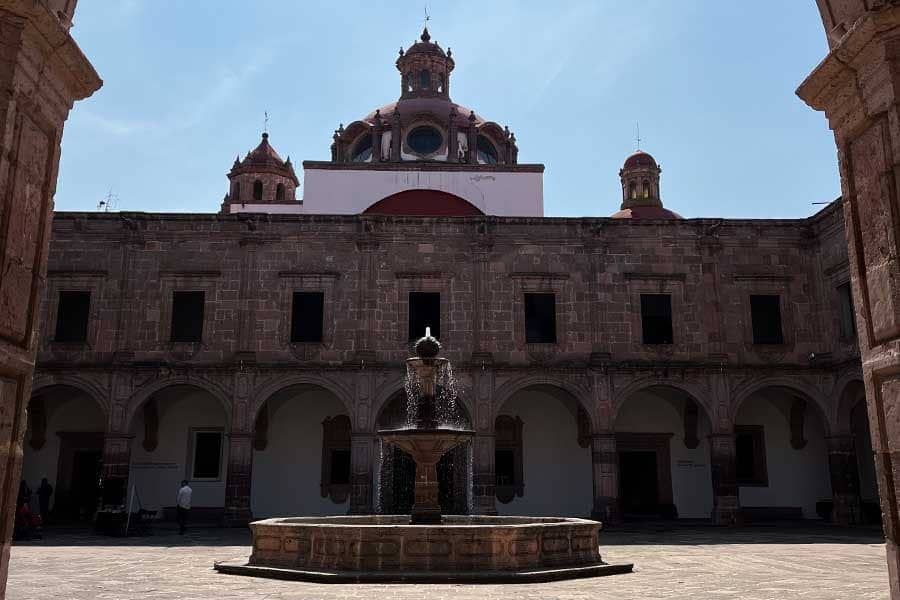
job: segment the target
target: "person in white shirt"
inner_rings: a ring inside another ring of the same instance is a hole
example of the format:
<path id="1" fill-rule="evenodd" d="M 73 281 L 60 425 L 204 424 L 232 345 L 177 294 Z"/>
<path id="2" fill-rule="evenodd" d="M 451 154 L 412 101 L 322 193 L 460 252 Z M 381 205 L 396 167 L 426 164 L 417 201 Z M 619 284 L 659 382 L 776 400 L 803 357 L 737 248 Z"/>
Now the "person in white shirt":
<path id="1" fill-rule="evenodd" d="M 179 534 L 183 535 L 186 530 L 186 525 L 191 505 L 192 489 L 188 484 L 188 480 L 182 480 L 180 488 L 177 493 L 176 500 L 177 520 L 179 527 Z"/>

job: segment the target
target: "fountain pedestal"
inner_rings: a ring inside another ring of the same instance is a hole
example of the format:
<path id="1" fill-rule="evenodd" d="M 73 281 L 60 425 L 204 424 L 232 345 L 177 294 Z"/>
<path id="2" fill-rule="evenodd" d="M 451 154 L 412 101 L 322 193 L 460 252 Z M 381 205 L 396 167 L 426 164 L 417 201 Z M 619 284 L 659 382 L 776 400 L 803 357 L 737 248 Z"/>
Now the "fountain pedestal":
<path id="1" fill-rule="evenodd" d="M 459 444 L 469 439 L 474 435 L 474 431 L 436 428 L 434 429 L 413 429 L 383 430 L 378 432 L 385 442 L 395 445 L 405 452 L 411 455 L 416 465 L 414 496 L 414 503 L 411 513 L 410 524 L 441 524 L 441 515 L 439 501 L 439 485 L 437 475 L 437 465 L 443 455 Z"/>

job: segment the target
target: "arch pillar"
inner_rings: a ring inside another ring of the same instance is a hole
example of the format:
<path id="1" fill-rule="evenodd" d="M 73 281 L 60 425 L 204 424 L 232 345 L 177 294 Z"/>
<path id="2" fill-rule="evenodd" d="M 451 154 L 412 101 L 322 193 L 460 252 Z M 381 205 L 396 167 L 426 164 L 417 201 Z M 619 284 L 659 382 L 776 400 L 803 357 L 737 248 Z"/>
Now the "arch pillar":
<path id="1" fill-rule="evenodd" d="M 132 435 L 107 429 L 104 435 L 101 472 L 102 502 L 104 504 L 124 506 L 127 502 L 128 496 L 128 484 L 130 476 L 130 454 Z"/>
<path id="2" fill-rule="evenodd" d="M 717 432 L 709 435 L 711 475 L 713 492 L 713 500 L 712 521 L 714 525 L 725 526 L 739 525 L 741 521 L 737 482 L 736 477 L 736 459 L 735 436 L 732 432 Z"/>
<path id="3" fill-rule="evenodd" d="M 473 387 L 476 397 L 474 405 L 476 433 L 473 442 L 473 466 L 472 483 L 473 513 L 483 515 L 497 515 L 496 505 L 495 444 L 494 424 L 495 412 L 492 408 L 492 395 L 494 380 L 492 369 L 483 366 L 481 370 L 474 370 L 473 375 Z"/>
<path id="4" fill-rule="evenodd" d="M 855 449 L 854 439 L 852 435 L 834 435 L 826 438 L 830 477 L 833 495 L 832 522 L 841 525 L 848 525 L 860 522 L 861 509 L 860 505 L 858 465 Z"/>
<path id="5" fill-rule="evenodd" d="M 375 439 L 373 433 L 352 431 L 351 436 L 351 484 L 349 514 L 374 514 L 373 499 L 374 447 Z"/>
<path id="6" fill-rule="evenodd" d="M 233 431 L 227 434 L 229 448 L 226 475 L 224 511 L 224 525 L 229 526 L 239 526 L 246 525 L 251 519 L 252 515 L 250 507 L 252 473 L 253 441 L 253 433 L 248 431 Z"/>
<path id="7" fill-rule="evenodd" d="M 592 434 L 591 441 L 593 500 L 591 518 L 607 524 L 618 524 L 622 522 L 619 498 L 618 461 L 615 433 L 611 430 Z"/>

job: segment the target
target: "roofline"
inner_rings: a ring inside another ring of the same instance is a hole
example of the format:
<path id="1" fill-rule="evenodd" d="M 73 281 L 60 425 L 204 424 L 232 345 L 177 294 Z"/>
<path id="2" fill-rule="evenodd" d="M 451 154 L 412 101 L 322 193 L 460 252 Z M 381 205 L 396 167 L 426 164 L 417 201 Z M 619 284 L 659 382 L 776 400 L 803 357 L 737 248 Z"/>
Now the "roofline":
<path id="1" fill-rule="evenodd" d="M 327 161 L 302 161 L 304 170 L 371 171 L 401 171 L 478 172 L 543 173 L 546 165 L 540 164 L 478 164 L 429 161 L 414 161 L 359 163 L 338 163 Z"/>

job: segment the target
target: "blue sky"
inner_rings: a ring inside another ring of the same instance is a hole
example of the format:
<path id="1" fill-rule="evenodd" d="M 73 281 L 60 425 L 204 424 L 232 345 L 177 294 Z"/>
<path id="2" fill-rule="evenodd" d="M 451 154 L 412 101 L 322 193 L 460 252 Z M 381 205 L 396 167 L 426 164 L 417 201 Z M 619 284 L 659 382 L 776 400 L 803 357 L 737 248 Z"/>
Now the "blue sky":
<path id="1" fill-rule="evenodd" d="M 495 0 L 443 2 L 429 6 L 432 39 L 453 49 L 452 99 L 515 131 L 522 161 L 545 163 L 545 213 L 549 216 L 605 216 L 619 209 L 618 169 L 635 147 L 635 123 L 639 121 L 643 148 L 653 154 L 663 167 L 661 186 L 664 205 L 688 217 L 803 218 L 840 194 L 835 146 L 824 116 L 807 108 L 793 92 L 828 50 L 814 0 L 756 0 L 752 1 L 676 0 L 552 2 Z M 235 157 L 257 145 L 267 110 L 272 144 L 299 165 L 302 160 L 328 160 L 332 131 L 397 98 L 399 85 L 394 63 L 400 46 L 408 47 L 421 31 L 425 2 L 359 2 L 239 0 L 79 0 L 73 34 L 106 83 L 93 97 L 76 105 L 66 125 L 56 202 L 57 210 L 93 210 L 111 190 L 121 211 L 216 212 L 227 187 L 226 175 Z"/>

